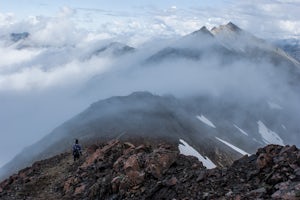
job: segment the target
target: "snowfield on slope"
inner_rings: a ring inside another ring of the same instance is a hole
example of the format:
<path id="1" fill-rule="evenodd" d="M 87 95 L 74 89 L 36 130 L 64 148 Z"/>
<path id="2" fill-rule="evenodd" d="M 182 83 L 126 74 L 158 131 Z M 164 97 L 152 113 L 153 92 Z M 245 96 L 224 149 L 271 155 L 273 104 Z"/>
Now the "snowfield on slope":
<path id="1" fill-rule="evenodd" d="M 202 115 L 200 116 L 196 116 L 197 118 L 198 119 L 207 125 L 213 128 L 216 128 L 216 126 L 209 120 L 204 116 Z"/>
<path id="2" fill-rule="evenodd" d="M 269 129 L 262 121 L 260 121 L 256 122 L 258 123 L 258 130 L 262 137 L 264 142 L 267 144 L 273 144 L 284 145 L 283 141 L 278 134 Z"/>
<path id="3" fill-rule="evenodd" d="M 216 167 L 216 165 L 207 157 L 202 156 L 201 154 L 192 147 L 186 142 L 184 140 L 180 139 L 180 143 L 178 147 L 181 154 L 188 156 L 192 156 L 197 157 L 199 161 L 203 163 L 203 164 L 207 169 L 211 169 Z"/>
<path id="4" fill-rule="evenodd" d="M 287 130 L 286 126 L 282 124 L 283 125 L 281 125 L 284 130 Z"/>
<path id="5" fill-rule="evenodd" d="M 228 146 L 235 150 L 236 151 L 243 155 L 252 155 L 239 148 L 235 146 L 230 143 L 223 140 L 217 137 L 216 138 L 216 139 Z"/>
<path id="6" fill-rule="evenodd" d="M 248 136 L 248 133 L 247 133 L 235 124 L 234 123 L 234 127 L 238 129 L 241 133 L 247 136 Z"/>
<path id="7" fill-rule="evenodd" d="M 270 109 L 281 110 L 283 109 L 283 107 L 276 103 L 268 101 L 269 102 L 267 102 Z"/>

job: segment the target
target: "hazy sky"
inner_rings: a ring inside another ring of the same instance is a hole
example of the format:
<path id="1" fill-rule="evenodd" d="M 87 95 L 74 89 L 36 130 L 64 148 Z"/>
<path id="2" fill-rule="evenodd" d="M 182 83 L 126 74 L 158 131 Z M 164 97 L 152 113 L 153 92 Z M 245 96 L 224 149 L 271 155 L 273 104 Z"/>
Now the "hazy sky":
<path id="1" fill-rule="evenodd" d="M 212 1 L 208 0 L 179 0 L 175 1 L 167 0 L 162 1 L 140 0 L 112 0 L 108 1 L 102 0 L 54 0 L 50 1 L 34 0 L 17 0 L 5 1 L 1 0 L 1 10 L 5 12 L 15 12 L 19 14 L 24 16 L 28 15 L 43 14 L 52 14 L 57 11 L 60 7 L 65 6 L 71 7 L 75 9 L 82 8 L 96 9 L 105 10 L 125 10 L 138 9 L 142 7 L 148 7 L 146 6 L 161 8 L 165 9 L 170 7 L 175 6 L 179 8 L 200 7 L 223 5 L 230 2 L 228 0 L 223 1 L 219 0 Z"/>
<path id="2" fill-rule="evenodd" d="M 192 32 L 199 29 L 204 25 L 210 28 L 232 21 L 242 28 L 263 39 L 300 37 L 300 0 L 255 0 L 251 1 L 231 0 L 224 1 L 194 0 L 161 1 L 139 0 L 93 0 L 53 0 L 49 1 L 33 0 L 0 0 L 0 138 L 0 166 L 9 160 L 24 148 L 41 138 L 63 122 L 88 107 L 92 100 L 83 99 L 70 89 L 79 88 L 80 84 L 94 76 L 105 72 L 113 66 L 119 66 L 125 63 L 115 64 L 113 60 L 94 57 L 88 60 L 84 57 L 104 44 L 103 40 L 123 42 L 138 48 L 152 40 L 175 38 Z M 36 47 L 20 49 L 15 45 L 10 43 L 10 33 L 26 32 L 30 32 L 30 37 L 22 44 Z M 103 88 L 109 88 L 102 85 Z"/>
<path id="3" fill-rule="evenodd" d="M 186 34 L 191 31 L 200 28 L 199 26 L 205 25 L 211 28 L 217 25 L 223 24 L 229 21 L 233 21 L 246 30 L 251 30 L 258 36 L 265 38 L 275 38 L 300 37 L 300 0 L 255 0 L 249 1 L 231 0 L 217 1 L 201 0 L 154 1 L 146 0 L 112 0 L 108 1 L 98 0 L 55 0 L 51 1 L 31 0 L 0 0 L 0 26 L 8 23 L 12 24 L 19 20 L 29 20 L 34 21 L 34 17 L 39 16 L 55 16 L 63 11 L 73 20 L 77 27 L 83 27 L 91 30 L 104 31 L 114 34 L 122 33 L 133 34 L 132 31 L 139 32 L 143 38 L 143 32 L 150 28 L 156 34 L 168 35 L 173 34 Z"/>

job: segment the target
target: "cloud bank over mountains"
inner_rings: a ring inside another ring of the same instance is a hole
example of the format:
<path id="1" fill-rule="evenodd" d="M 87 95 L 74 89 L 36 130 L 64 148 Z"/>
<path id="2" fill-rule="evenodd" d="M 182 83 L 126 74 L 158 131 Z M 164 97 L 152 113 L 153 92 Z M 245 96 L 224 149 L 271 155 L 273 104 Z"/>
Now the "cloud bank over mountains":
<path id="1" fill-rule="evenodd" d="M 50 13 L 51 17 L 45 13 L 31 13 L 23 14 L 21 19 L 13 10 L 7 13 L 0 11 L 0 23 L 1 29 L 5 28 L 9 28 L 10 32 L 15 31 L 19 32 L 25 29 L 32 24 L 40 27 L 46 23 L 44 19 L 55 18 L 59 20 L 57 25 L 65 23 L 62 31 L 68 29 L 69 33 L 73 31 L 69 29 L 71 24 L 66 24 L 66 19 L 72 22 L 72 26 L 88 30 L 107 37 L 119 37 L 125 39 L 129 45 L 136 46 L 154 37 L 172 37 L 175 35 L 185 35 L 205 25 L 209 28 L 232 21 L 244 29 L 250 31 L 260 37 L 265 38 L 280 38 L 295 37 L 299 38 L 300 32 L 300 20 L 299 12 L 300 4 L 299 0 L 289 1 L 256 0 L 251 2 L 230 0 L 219 2 L 214 4 L 189 2 L 185 3 L 178 3 L 168 7 L 162 7 L 160 2 L 150 2 L 145 1 L 138 4 L 139 6 L 132 4 L 132 6 L 128 5 L 128 10 L 123 10 L 119 8 L 109 8 L 100 3 L 93 5 L 94 7 L 84 6 L 74 2 L 74 4 L 58 4 L 56 16 L 53 18 L 53 13 Z M 48 24 L 48 31 L 50 31 L 56 26 Z M 60 39 L 56 42 L 62 42 Z"/>
<path id="2" fill-rule="evenodd" d="M 30 37 L 20 45 L 34 47 L 29 49 L 16 49 L 20 44 L 11 44 L 5 40 L 0 41 L 1 62 L 0 66 L 0 90 L 18 89 L 25 90 L 36 85 L 41 88 L 50 86 L 55 83 L 60 84 L 65 75 L 71 75 L 83 80 L 99 70 L 105 70 L 100 66 L 107 65 L 107 61 L 94 59 L 86 63 L 83 72 L 79 69 L 83 64 L 83 60 L 79 58 L 78 51 L 85 51 L 86 47 L 101 43 L 113 41 L 118 41 L 138 48 L 155 40 L 159 42 L 176 39 L 193 31 L 204 25 L 209 28 L 232 21 L 237 23 L 240 27 L 253 33 L 258 36 L 268 39 L 272 37 L 282 38 L 287 37 L 298 37 L 300 33 L 300 26 L 298 10 L 300 6 L 299 1 L 271 1 L 267 0 L 254 3 L 231 1 L 213 6 L 196 7 L 188 6 L 181 8 L 175 5 L 165 9 L 154 6 L 133 7 L 133 12 L 127 11 L 107 10 L 94 8 L 70 7 L 62 6 L 55 16 L 32 15 L 19 21 L 16 13 L 0 13 L 1 38 L 9 39 L 10 33 L 30 32 Z M 53 47 L 52 53 L 44 50 L 49 47 Z M 51 57 L 46 66 L 40 62 L 46 63 L 48 57 Z M 65 55 L 59 57 L 59 53 Z M 289 15 L 285 15 L 288 10 Z M 42 80 L 42 85 L 38 80 Z"/>
<path id="3" fill-rule="evenodd" d="M 289 86 L 289 77 L 279 69 L 274 70 L 271 63 L 261 63 L 254 65 L 250 62 L 239 61 L 222 68 L 222 58 L 214 56 L 199 60 L 182 59 L 172 59 L 142 66 L 145 60 L 165 47 L 175 47 L 179 38 L 196 30 L 205 25 L 209 28 L 232 21 L 237 23 L 240 27 L 251 32 L 255 35 L 265 38 L 274 37 L 298 37 L 300 32 L 299 27 L 299 1 L 290 1 L 286 3 L 265 0 L 250 4 L 245 2 L 230 1 L 222 7 L 187 7 L 181 8 L 175 5 L 166 9 L 148 6 L 133 8 L 134 12 L 71 7 L 63 7 L 55 16 L 37 15 L 33 14 L 20 20 L 16 13 L 0 13 L 0 107 L 1 139 L 0 152 L 5 152 L 5 155 L 1 155 L 0 166 L 7 161 L 24 147 L 41 138 L 55 127 L 84 109 L 92 102 L 115 95 L 126 95 L 132 92 L 145 90 L 158 94 L 171 94 L 182 97 L 198 94 L 220 96 L 225 94 L 232 98 L 246 99 L 250 100 L 267 99 L 282 106 L 289 105 L 293 107 L 300 98 Z M 114 55 L 113 51 L 108 48 L 112 42 L 119 42 L 133 47 L 139 50 L 123 55 Z M 30 33 L 27 37 L 16 42 L 12 40 L 12 33 Z M 287 96 L 291 103 L 284 102 Z M 295 116 L 300 112 L 295 108 Z M 291 15 L 286 15 L 287 10 Z"/>

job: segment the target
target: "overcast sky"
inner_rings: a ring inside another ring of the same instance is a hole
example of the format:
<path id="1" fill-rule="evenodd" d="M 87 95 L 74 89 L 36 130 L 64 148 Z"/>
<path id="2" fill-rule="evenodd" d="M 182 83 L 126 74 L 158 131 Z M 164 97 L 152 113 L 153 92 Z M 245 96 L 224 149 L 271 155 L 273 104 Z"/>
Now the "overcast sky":
<path id="1" fill-rule="evenodd" d="M 97 98 L 90 101 L 74 95 L 69 88 L 75 88 L 83 82 L 100 73 L 104 73 L 114 65 L 114 60 L 94 57 L 90 59 L 84 59 L 84 56 L 99 47 L 104 40 L 119 41 L 138 48 L 152 40 L 175 38 L 192 32 L 199 29 L 204 25 L 210 28 L 232 21 L 240 27 L 257 36 L 265 39 L 288 38 L 300 38 L 300 0 L 255 0 L 251 1 L 231 0 L 218 1 L 204 0 L 180 0 L 174 1 L 166 0 L 162 1 L 142 0 L 53 0 L 49 1 L 35 0 L 0 0 L 0 138 L 0 167 L 25 147 L 31 144 L 50 132 L 54 128 L 86 108 Z M 30 32 L 30 38 L 24 42 L 24 46 L 29 45 L 37 48 L 20 49 L 8 42 L 10 33 L 26 32 Z"/>

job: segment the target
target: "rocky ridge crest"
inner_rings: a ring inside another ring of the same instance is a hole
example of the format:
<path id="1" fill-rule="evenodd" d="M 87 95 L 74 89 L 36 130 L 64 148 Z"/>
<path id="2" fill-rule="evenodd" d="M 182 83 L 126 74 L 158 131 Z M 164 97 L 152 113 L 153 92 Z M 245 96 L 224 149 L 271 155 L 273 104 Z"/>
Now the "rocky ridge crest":
<path id="1" fill-rule="evenodd" d="M 236 160 L 231 166 L 207 170 L 195 157 L 180 155 L 177 146 L 170 144 L 135 144 L 113 140 L 105 144 L 95 144 L 87 148 L 80 160 L 73 162 L 71 152 L 67 152 L 35 163 L 30 167 L 23 169 L 0 184 L 0 198 L 4 200 L 10 199 L 237 199 L 300 199 L 300 150 L 295 146 L 289 146 L 269 145 L 260 149 L 255 154 Z"/>

